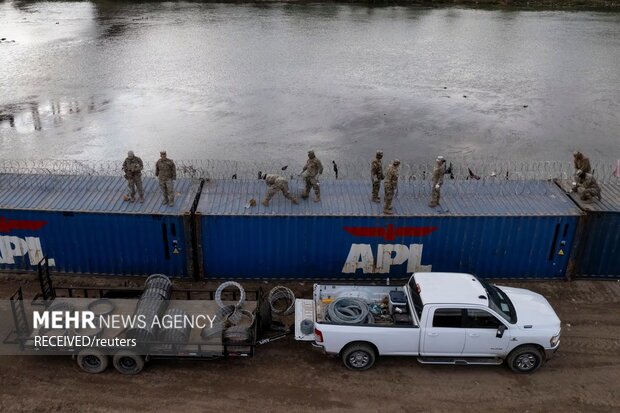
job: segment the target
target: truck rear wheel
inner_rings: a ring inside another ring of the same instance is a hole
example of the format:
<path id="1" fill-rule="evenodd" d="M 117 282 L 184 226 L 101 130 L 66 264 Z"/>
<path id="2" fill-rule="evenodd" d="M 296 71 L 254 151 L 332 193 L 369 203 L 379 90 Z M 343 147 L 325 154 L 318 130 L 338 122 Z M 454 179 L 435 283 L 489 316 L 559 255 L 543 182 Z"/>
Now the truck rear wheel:
<path id="1" fill-rule="evenodd" d="M 141 356 L 137 355 L 130 351 L 125 350 L 121 350 L 116 353 L 113 358 L 113 364 L 117 371 L 118 371 L 122 374 L 133 375 L 137 374 L 141 372 L 144 366 L 144 360 Z"/>
<path id="2" fill-rule="evenodd" d="M 531 373 L 535 371 L 544 364 L 544 359 L 541 351 L 536 346 L 525 345 L 512 351 L 506 361 L 511 370 L 517 373 Z"/>
<path id="3" fill-rule="evenodd" d="M 355 343 L 347 346 L 342 353 L 342 359 L 345 366 L 350 370 L 363 371 L 371 368 L 374 364 L 376 357 L 375 351 L 369 344 L 361 343 Z"/>
<path id="4" fill-rule="evenodd" d="M 108 366 L 109 362 L 109 357 L 99 350 L 93 349 L 87 349 L 80 352 L 77 357 L 77 363 L 80 368 L 85 372 L 95 374 L 100 373 L 106 370 Z"/>

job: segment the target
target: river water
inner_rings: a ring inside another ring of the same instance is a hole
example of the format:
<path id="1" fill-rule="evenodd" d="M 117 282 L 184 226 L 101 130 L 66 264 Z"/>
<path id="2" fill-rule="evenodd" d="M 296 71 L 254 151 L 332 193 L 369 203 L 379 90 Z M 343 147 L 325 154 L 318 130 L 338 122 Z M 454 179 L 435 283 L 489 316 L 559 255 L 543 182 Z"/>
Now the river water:
<path id="1" fill-rule="evenodd" d="M 129 148 L 148 161 L 156 159 L 160 148 L 166 148 L 172 159 L 239 159 L 303 158 L 310 147 L 323 159 L 368 158 L 378 147 L 386 151 L 386 159 L 431 160 L 437 154 L 508 159 L 569 159 L 573 149 L 582 149 L 592 157 L 620 158 L 620 13 L 479 10 L 455 8 L 372 8 L 344 5 L 247 5 L 182 3 L 44 2 L 7 1 L 0 8 L 0 66 L 0 157 L 7 159 L 45 158 L 66 159 L 122 159 Z"/>

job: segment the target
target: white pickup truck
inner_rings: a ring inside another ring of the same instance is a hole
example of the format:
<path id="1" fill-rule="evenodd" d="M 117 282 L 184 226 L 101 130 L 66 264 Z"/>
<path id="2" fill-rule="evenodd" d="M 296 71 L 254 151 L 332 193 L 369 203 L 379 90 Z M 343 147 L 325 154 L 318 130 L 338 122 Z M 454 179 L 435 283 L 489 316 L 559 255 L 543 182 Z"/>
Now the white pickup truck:
<path id="1" fill-rule="evenodd" d="M 501 364 L 505 361 L 512 370 L 518 373 L 530 373 L 536 370 L 559 349 L 561 322 L 548 301 L 542 296 L 529 290 L 493 285 L 470 274 L 456 273 L 414 273 L 407 284 L 402 286 L 314 285 L 313 300 L 296 300 L 295 339 L 312 342 L 315 348 L 327 354 L 340 356 L 347 368 L 354 370 L 365 370 L 371 367 L 378 356 L 415 356 L 423 364 Z"/>

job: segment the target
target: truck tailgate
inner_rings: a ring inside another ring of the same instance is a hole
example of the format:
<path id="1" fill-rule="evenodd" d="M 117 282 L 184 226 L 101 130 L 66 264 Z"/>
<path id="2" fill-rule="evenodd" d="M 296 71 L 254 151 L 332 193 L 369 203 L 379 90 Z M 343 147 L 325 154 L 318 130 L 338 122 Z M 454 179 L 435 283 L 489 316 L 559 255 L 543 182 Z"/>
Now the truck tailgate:
<path id="1" fill-rule="evenodd" d="M 309 320 L 315 323 L 315 305 L 313 300 L 309 299 L 296 299 L 295 304 L 295 339 L 301 341 L 314 341 L 315 338 L 313 330 L 310 334 L 306 334 L 301 331 L 301 324 L 303 320 Z"/>

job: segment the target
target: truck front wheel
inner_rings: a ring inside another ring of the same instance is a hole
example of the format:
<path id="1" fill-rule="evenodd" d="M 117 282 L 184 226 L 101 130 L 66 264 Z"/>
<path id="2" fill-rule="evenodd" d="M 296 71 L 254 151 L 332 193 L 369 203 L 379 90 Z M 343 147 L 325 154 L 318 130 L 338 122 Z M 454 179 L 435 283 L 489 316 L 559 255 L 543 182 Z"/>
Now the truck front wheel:
<path id="1" fill-rule="evenodd" d="M 342 353 L 342 359 L 345 366 L 350 370 L 363 371 L 371 368 L 374 364 L 376 357 L 375 351 L 370 345 L 363 343 L 355 343 L 347 346 Z"/>
<path id="2" fill-rule="evenodd" d="M 517 373 L 531 373 L 535 371 L 544 364 L 544 359 L 540 350 L 534 346 L 525 345 L 512 351 L 506 361 L 511 370 Z"/>

